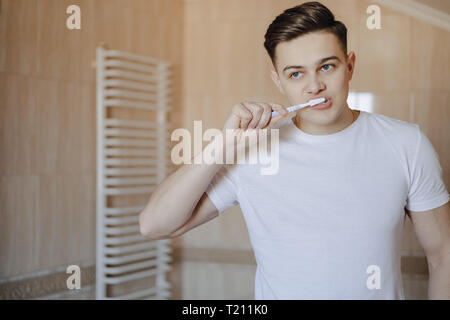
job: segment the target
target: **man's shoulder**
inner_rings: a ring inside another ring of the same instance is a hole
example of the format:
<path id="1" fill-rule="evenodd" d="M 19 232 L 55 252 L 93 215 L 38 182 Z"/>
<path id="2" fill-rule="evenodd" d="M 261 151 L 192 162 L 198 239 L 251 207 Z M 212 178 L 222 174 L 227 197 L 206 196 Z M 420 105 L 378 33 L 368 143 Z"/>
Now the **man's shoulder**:
<path id="1" fill-rule="evenodd" d="M 367 112 L 368 117 L 368 124 L 370 133 L 378 132 L 388 139 L 394 142 L 398 142 L 403 144 L 407 144 L 412 141 L 416 141 L 419 135 L 420 127 L 418 124 L 398 119 L 381 114 Z"/>
<path id="2" fill-rule="evenodd" d="M 381 142 L 387 146 L 390 146 L 395 153 L 403 159 L 413 158 L 417 148 L 420 138 L 420 134 L 421 130 L 418 124 L 398 119 L 381 114 L 372 113 L 368 113 L 367 129 L 367 133 L 370 138 L 382 140 Z"/>
<path id="3" fill-rule="evenodd" d="M 386 128 L 392 127 L 393 129 L 409 131 L 415 131 L 416 129 L 419 125 L 418 124 L 395 118 L 382 114 L 367 112 L 366 112 L 368 116 L 369 121 Z"/>

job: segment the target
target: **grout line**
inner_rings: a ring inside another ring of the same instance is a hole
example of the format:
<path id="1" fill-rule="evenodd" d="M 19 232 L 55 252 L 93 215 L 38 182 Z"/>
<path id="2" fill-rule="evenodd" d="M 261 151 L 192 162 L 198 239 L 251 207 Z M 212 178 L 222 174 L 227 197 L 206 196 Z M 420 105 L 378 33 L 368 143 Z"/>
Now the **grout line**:
<path id="1" fill-rule="evenodd" d="M 410 92 L 410 96 L 409 113 L 409 121 L 410 123 L 414 123 L 415 115 L 415 97 L 413 92 Z"/>
<path id="2" fill-rule="evenodd" d="M 79 289 L 68 290 L 58 293 L 40 297 L 38 297 L 30 300 L 59 300 L 64 297 L 77 296 L 75 295 L 92 291 L 95 292 L 95 284 L 91 284 L 83 287 Z"/>
<path id="3" fill-rule="evenodd" d="M 60 266 L 31 273 L 23 275 L 19 275 L 6 278 L 0 279 L 0 284 L 30 279 L 38 277 L 46 276 L 63 272 L 66 272 L 68 266 L 74 264 L 80 266 L 80 268 L 86 268 L 90 267 L 95 266 L 95 262 L 93 261 L 85 261 L 83 262 L 75 262 L 71 263 L 66 266 Z"/>

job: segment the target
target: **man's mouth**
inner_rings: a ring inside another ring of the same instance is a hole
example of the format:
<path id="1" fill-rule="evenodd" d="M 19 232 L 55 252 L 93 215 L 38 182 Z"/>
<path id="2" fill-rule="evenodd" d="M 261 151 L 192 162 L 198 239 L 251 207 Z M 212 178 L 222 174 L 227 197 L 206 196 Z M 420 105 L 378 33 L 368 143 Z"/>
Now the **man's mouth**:
<path id="1" fill-rule="evenodd" d="M 311 108 L 317 110 L 326 109 L 330 107 L 332 103 L 331 98 L 327 97 L 322 97 L 325 98 L 325 102 L 312 106 Z"/>

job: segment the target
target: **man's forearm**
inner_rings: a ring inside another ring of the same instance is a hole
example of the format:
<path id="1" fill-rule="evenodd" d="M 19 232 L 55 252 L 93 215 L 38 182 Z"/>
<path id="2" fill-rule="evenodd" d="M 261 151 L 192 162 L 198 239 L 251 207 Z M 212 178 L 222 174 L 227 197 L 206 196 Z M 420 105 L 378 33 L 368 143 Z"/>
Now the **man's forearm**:
<path id="1" fill-rule="evenodd" d="M 430 300 L 450 300 L 450 257 L 441 260 L 437 265 L 429 269 L 429 271 L 428 296 Z"/>
<path id="2" fill-rule="evenodd" d="M 206 163 L 195 164 L 196 160 L 203 161 L 203 157 L 215 150 L 214 142 L 210 142 L 203 150 L 190 159 L 190 163 L 184 164 L 168 177 L 154 190 L 148 203 L 144 209 L 140 214 L 139 219 L 141 234 L 164 235 L 169 234 L 176 230 L 186 222 L 190 217 L 197 203 L 213 178 L 223 165 L 219 163 L 206 164 Z M 219 157 L 222 157 L 224 150 L 217 149 Z"/>

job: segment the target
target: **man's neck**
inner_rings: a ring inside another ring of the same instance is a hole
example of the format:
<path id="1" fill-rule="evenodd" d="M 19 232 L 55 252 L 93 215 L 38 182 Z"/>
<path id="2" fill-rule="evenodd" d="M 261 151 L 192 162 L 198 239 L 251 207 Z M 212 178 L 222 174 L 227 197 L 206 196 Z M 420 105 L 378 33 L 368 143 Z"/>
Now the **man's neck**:
<path id="1" fill-rule="evenodd" d="M 351 125 L 358 117 L 360 112 L 356 110 L 351 110 L 348 106 L 341 114 L 339 118 L 333 123 L 326 126 L 319 126 L 308 122 L 302 119 L 297 115 L 293 118 L 294 124 L 302 131 L 308 134 L 315 135 L 327 135 L 335 133 L 340 131 Z"/>

